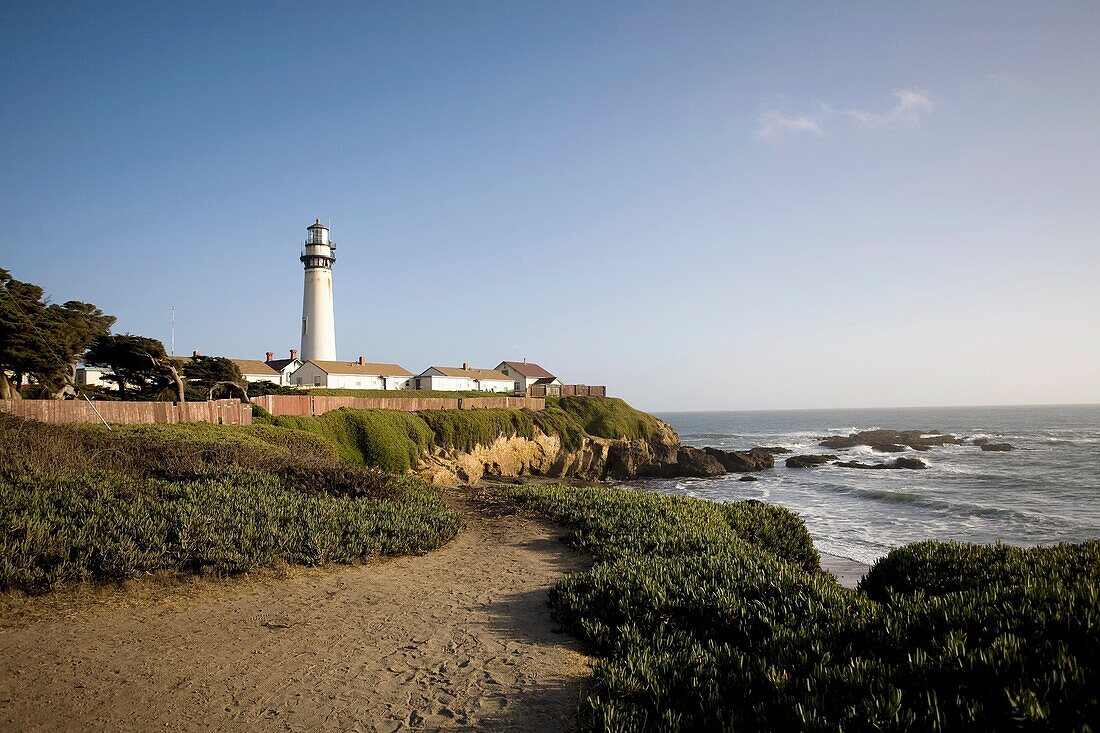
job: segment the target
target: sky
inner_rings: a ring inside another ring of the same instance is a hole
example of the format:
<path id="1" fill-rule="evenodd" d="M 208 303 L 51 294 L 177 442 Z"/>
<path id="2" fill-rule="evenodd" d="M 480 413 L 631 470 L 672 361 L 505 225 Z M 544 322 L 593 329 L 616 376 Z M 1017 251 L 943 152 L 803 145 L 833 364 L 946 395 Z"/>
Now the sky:
<path id="1" fill-rule="evenodd" d="M 6 224 L 0 265 L 55 299 L 91 301 L 118 318 L 115 330 L 171 340 L 171 307 L 176 311 L 175 352 L 259 358 L 299 347 L 303 276 L 299 247 L 315 217 L 329 225 L 338 251 L 333 275 L 338 356 L 423 368 L 529 359 L 573 383 L 599 384 L 645 410 L 697 410 L 1100 402 L 1100 3 L 987 2 L 867 3 L 770 2 L 0 3 L 0 211 Z"/>

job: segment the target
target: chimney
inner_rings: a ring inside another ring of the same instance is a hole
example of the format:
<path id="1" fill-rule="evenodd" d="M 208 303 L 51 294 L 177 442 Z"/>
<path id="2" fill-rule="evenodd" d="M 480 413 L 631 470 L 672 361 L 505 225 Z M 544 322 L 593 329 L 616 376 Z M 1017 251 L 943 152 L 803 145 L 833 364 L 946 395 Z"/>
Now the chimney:
<path id="1" fill-rule="evenodd" d="M 297 349 L 290 349 L 290 356 L 292 360 L 296 360 L 297 359 L 298 351 Z"/>
<path id="2" fill-rule="evenodd" d="M 469 370 L 469 366 L 468 362 L 463 362 L 462 368 L 464 369 L 462 370 Z"/>
<path id="3" fill-rule="evenodd" d="M 196 349 L 195 351 L 194 349 L 192 356 L 193 358 L 198 357 L 202 355 L 200 351 Z"/>
<path id="4" fill-rule="evenodd" d="M 274 360 L 274 352 L 266 352 L 266 362 L 270 362 Z"/>
<path id="5" fill-rule="evenodd" d="M 359 356 L 358 359 L 358 363 L 359 365 L 363 365 L 365 364 L 365 360 L 364 356 Z"/>

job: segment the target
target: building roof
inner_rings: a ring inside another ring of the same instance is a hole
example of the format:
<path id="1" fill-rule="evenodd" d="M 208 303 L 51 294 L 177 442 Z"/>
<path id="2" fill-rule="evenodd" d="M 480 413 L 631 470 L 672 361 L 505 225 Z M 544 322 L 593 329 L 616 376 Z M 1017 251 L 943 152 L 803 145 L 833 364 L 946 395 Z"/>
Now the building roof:
<path id="1" fill-rule="evenodd" d="M 548 385 L 553 383 L 557 378 L 552 376 L 548 377 L 538 378 L 533 384 L 540 385 Z"/>
<path id="2" fill-rule="evenodd" d="M 547 378 L 552 378 L 556 377 L 538 364 L 527 362 L 504 361 L 503 364 L 525 377 L 538 379 Z"/>
<path id="3" fill-rule="evenodd" d="M 320 222 L 319 218 L 317 218 L 314 224 L 306 228 L 309 229 L 324 229 L 328 230 L 328 227 L 324 225 Z"/>
<path id="4" fill-rule="evenodd" d="M 445 376 L 452 377 L 462 377 L 479 380 L 486 380 L 513 381 L 510 377 L 498 371 L 490 369 L 483 369 L 469 368 L 433 366 L 429 368 L 436 370 Z"/>
<path id="5" fill-rule="evenodd" d="M 280 371 L 290 364 L 300 360 L 296 359 L 284 358 L 286 359 L 276 359 L 264 362 L 274 370 Z"/>
<path id="6" fill-rule="evenodd" d="M 230 359 L 240 370 L 242 374 L 255 375 L 269 375 L 276 376 L 279 372 L 262 360 L 250 359 Z"/>
<path id="7" fill-rule="evenodd" d="M 413 376 L 411 372 L 396 364 L 351 362 L 320 360 L 310 360 L 310 362 L 328 374 L 354 374 L 374 376 L 398 376 L 409 377 Z"/>

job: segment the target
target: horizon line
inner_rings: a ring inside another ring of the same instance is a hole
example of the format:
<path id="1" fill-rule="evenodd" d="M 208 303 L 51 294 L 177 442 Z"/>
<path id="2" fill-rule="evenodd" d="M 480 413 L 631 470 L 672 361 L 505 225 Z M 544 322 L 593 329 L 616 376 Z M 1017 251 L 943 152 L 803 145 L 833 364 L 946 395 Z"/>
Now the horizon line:
<path id="1" fill-rule="evenodd" d="M 1037 403 L 981 404 L 932 405 L 911 405 L 844 407 L 777 408 L 723 409 L 690 410 L 678 409 L 648 409 L 653 414 L 664 413 L 712 413 L 735 412 L 797 412 L 851 410 L 884 410 L 990 408 L 1025 407 L 1100 407 L 1100 402 L 1087 402 L 1075 403 Z"/>

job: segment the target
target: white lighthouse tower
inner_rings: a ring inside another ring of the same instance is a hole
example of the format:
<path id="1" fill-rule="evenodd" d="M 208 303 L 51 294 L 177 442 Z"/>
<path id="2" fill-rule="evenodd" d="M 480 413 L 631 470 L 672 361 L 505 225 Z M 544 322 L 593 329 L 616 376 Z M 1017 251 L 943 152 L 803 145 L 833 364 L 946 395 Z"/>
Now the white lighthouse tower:
<path id="1" fill-rule="evenodd" d="M 334 246 L 331 241 L 328 228 L 317 219 L 307 230 L 308 234 L 300 260 L 304 264 L 305 272 L 302 326 L 301 357 L 303 362 L 309 360 L 336 360 L 336 354 L 332 278 L 332 266 L 335 261 Z"/>

